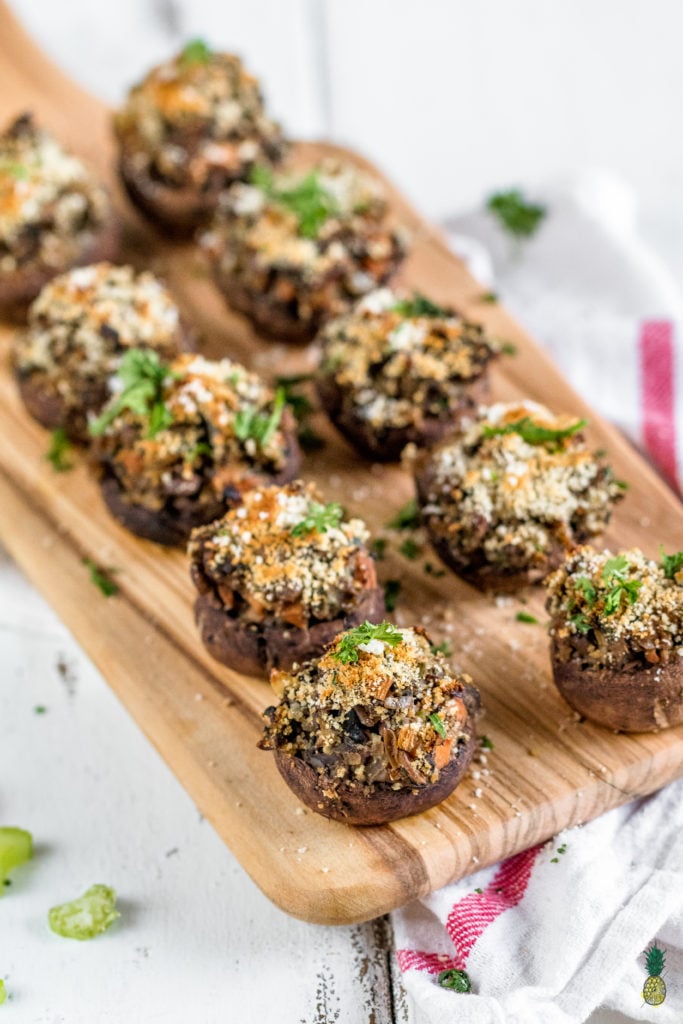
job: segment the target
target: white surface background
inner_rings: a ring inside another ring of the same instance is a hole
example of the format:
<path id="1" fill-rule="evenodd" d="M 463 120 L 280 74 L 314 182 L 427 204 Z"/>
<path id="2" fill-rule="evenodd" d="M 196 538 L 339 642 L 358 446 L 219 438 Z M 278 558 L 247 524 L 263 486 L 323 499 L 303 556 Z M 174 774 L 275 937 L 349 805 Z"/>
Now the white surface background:
<path id="1" fill-rule="evenodd" d="M 104 5 L 87 0 L 15 0 L 13 6 L 45 49 L 81 83 L 115 104 L 126 86 L 190 35 L 204 35 L 212 45 L 237 50 L 263 79 L 271 105 L 292 135 L 331 137 L 359 148 L 385 167 L 427 215 L 442 218 L 476 204 L 493 189 L 539 181 L 582 166 L 606 165 L 636 186 L 646 232 L 674 266 L 683 272 L 683 135 L 678 128 L 683 82 L 683 6 L 676 0 L 575 0 L 549 4 L 546 0 L 282 0 L 119 0 Z M 284 1024 L 368 1021 L 371 1007 L 379 1024 L 393 1019 L 382 928 L 324 929 L 292 921 L 266 903 L 57 620 L 7 561 L 0 568 L 0 820 L 31 828 L 38 844 L 35 862 L 18 872 L 0 907 L 0 968 L 12 997 L 0 1011 L 12 1024 L 120 1022 L 275 1022 Z M 123 916 L 111 932 L 89 945 L 61 941 L 46 931 L 45 914 L 51 904 L 76 895 L 97 880 L 119 889 Z M 396 1019 L 415 1019 L 397 996 Z M 600 1024 L 620 1024 L 618 1015 L 600 1016 Z"/>

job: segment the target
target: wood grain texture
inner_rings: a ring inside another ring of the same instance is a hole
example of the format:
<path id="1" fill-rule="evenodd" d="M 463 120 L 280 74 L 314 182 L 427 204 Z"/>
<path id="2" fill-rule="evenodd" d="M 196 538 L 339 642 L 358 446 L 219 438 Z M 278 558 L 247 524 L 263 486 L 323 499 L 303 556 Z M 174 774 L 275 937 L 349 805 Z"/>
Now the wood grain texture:
<path id="1" fill-rule="evenodd" d="M 423 560 L 406 561 L 393 543 L 380 569 L 383 577 L 402 577 L 404 590 L 396 621 L 426 624 L 437 641 L 447 636 L 454 645 L 453 662 L 471 674 L 481 689 L 487 713 L 481 727 L 496 747 L 446 803 L 418 817 L 379 828 L 353 830 L 306 811 L 282 783 L 271 756 L 256 749 L 261 711 L 272 699 L 266 683 L 244 679 L 214 663 L 200 645 L 191 616 L 192 592 L 184 554 L 164 550 L 127 534 L 107 514 L 84 466 L 57 476 L 43 458 L 49 438 L 22 409 L 6 360 L 11 331 L 2 329 L 0 381 L 0 529 L 8 549 L 54 606 L 206 815 L 263 891 L 285 911 L 313 922 L 346 923 L 368 919 L 636 796 L 656 789 L 683 773 L 683 728 L 655 735 L 621 736 L 577 720 L 551 685 L 545 629 L 515 622 L 520 600 L 497 604 L 448 573 L 438 579 L 423 572 Z M 125 225 L 125 258 L 138 266 L 150 266 L 168 278 L 186 315 L 199 325 L 207 354 L 229 354 L 267 375 L 307 368 L 314 353 L 260 342 L 242 319 L 226 310 L 210 283 L 205 267 L 191 247 L 169 244 L 132 214 L 112 180 L 113 153 L 106 110 L 51 67 L 0 5 L 0 121 L 27 107 L 111 181 Z M 492 379 L 496 399 L 524 395 L 590 419 L 589 441 L 608 450 L 617 475 L 631 481 L 631 490 L 615 515 L 607 542 L 614 547 L 638 544 L 654 556 L 661 540 L 668 549 L 680 548 L 681 504 L 630 446 L 576 397 L 554 367 L 501 309 L 480 303 L 480 288 L 432 229 L 392 190 L 395 212 L 413 230 L 413 252 L 401 274 L 404 282 L 451 302 L 518 346 L 518 356 L 505 360 Z M 328 445 L 304 464 L 304 475 L 316 481 L 330 500 L 341 500 L 377 530 L 412 493 L 411 479 L 401 468 L 368 465 L 320 422 Z M 119 595 L 106 601 L 93 589 L 81 559 L 86 556 L 118 569 Z M 542 594 L 537 589 L 521 595 L 525 606 L 543 622 Z M 304 163 L 335 147 L 300 143 L 296 157 Z"/>

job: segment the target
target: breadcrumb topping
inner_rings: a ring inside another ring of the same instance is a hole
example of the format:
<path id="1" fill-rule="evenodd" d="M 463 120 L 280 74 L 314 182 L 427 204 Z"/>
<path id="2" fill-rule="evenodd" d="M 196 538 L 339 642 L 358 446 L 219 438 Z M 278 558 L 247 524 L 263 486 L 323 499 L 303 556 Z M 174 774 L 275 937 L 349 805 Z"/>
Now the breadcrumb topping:
<path id="1" fill-rule="evenodd" d="M 349 313 L 330 322 L 322 331 L 321 373 L 335 378 L 355 416 L 378 428 L 383 426 L 400 427 L 421 423 L 425 418 L 449 419 L 461 403 L 467 385 L 483 374 L 489 361 L 498 350 L 494 342 L 487 339 L 481 326 L 466 322 L 454 312 L 441 316 L 408 315 L 402 310 L 399 296 L 387 288 L 371 292 Z"/>
<path id="2" fill-rule="evenodd" d="M 426 476 L 428 482 L 422 503 L 422 514 L 430 532 L 445 540 L 457 555 L 467 561 L 474 551 L 482 552 L 486 561 L 503 569 L 527 565 L 543 557 L 558 541 L 564 548 L 602 532 L 609 519 L 612 504 L 622 498 L 622 489 L 600 457 L 588 449 L 582 437 L 576 417 L 554 415 L 544 407 L 532 402 L 499 404 L 481 409 L 475 423 L 431 455 Z M 523 422 L 563 436 L 533 444 L 513 428 Z"/>
<path id="3" fill-rule="evenodd" d="M 608 667 L 625 664 L 638 657 L 653 665 L 666 663 L 674 657 L 683 657 L 683 571 L 668 578 L 663 568 L 636 548 L 624 551 L 615 556 L 608 550 L 600 552 L 588 546 L 583 546 L 570 555 L 564 564 L 547 579 L 547 608 L 552 618 L 551 634 L 559 644 L 559 649 L 566 657 L 579 656 Z"/>
<path id="4" fill-rule="evenodd" d="M 206 489 L 219 497 L 237 485 L 250 471 L 276 473 L 286 465 L 288 451 L 284 427 L 291 422 L 286 408 L 263 441 L 239 429 L 241 424 L 253 417 L 273 417 L 275 396 L 260 378 L 229 359 L 211 361 L 199 355 L 184 354 L 173 359 L 162 385 L 161 399 L 168 414 L 168 424 L 151 435 L 149 418 L 128 408 L 119 412 L 103 433 L 97 445 L 98 456 L 113 472 L 130 501 L 153 509 L 162 507 L 170 496 L 195 498 Z"/>
<path id="5" fill-rule="evenodd" d="M 373 563 L 365 547 L 369 534 L 363 520 L 341 518 L 341 512 L 327 523 L 318 517 L 318 526 L 314 525 L 315 511 L 323 508 L 313 486 L 298 481 L 283 487 L 260 487 L 244 494 L 242 505 L 230 510 L 217 522 L 194 531 L 188 552 L 212 584 L 217 587 L 224 604 L 244 618 L 260 622 L 267 613 L 303 629 L 313 619 L 328 622 L 355 607 L 360 593 L 376 583 Z"/>
<path id="6" fill-rule="evenodd" d="M 115 373 L 125 350 L 138 347 L 156 350 L 164 360 L 177 354 L 180 328 L 179 311 L 170 293 L 153 274 L 146 272 L 138 274 L 130 267 L 101 263 L 76 269 L 57 277 L 45 286 L 30 308 L 28 330 L 18 335 L 15 344 L 15 365 L 22 375 L 41 370 L 54 385 L 63 399 L 78 404 L 82 397 L 83 388 L 93 381 L 106 381 Z"/>
<path id="7" fill-rule="evenodd" d="M 49 268 L 60 269 L 70 264 L 87 248 L 110 215 L 109 201 L 105 191 L 79 159 L 67 153 L 49 133 L 35 125 L 30 115 L 24 115 L 13 122 L 0 136 L 0 272 L 10 273 L 21 267 L 38 264 Z"/>
<path id="8" fill-rule="evenodd" d="M 428 635 L 420 628 L 399 629 L 400 641 L 395 645 L 376 640 L 358 646 L 358 661 L 342 663 L 336 655 L 353 630 L 340 635 L 323 656 L 289 672 L 274 671 L 270 681 L 281 700 L 266 728 L 264 746 L 276 747 L 301 758 L 319 771 L 331 788 L 340 783 L 369 788 L 380 783 L 394 789 L 413 788 L 434 783 L 455 752 L 458 743 L 468 738 L 471 725 L 463 698 L 463 686 L 472 682 L 466 674 L 457 675 L 440 653 L 435 655 Z"/>
<path id="9" fill-rule="evenodd" d="M 118 135 L 140 170 L 149 173 L 171 185 L 193 185 L 200 187 L 214 175 L 219 174 L 230 180 L 244 176 L 254 163 L 278 159 L 282 155 L 284 143 L 280 126 L 265 113 L 263 99 L 257 79 L 246 70 L 239 57 L 232 54 L 207 51 L 205 60 L 188 61 L 183 58 L 183 53 L 151 70 L 142 82 L 132 88 L 124 106 L 115 117 L 115 127 Z"/>
<path id="10" fill-rule="evenodd" d="M 328 159 L 306 172 L 287 172 L 273 175 L 269 185 L 238 183 L 224 195 L 213 227 L 202 239 L 207 253 L 216 261 L 219 275 L 253 291 L 255 301 L 266 293 L 271 300 L 295 311 L 291 315 L 300 321 L 342 312 L 354 298 L 361 296 L 385 281 L 406 249 L 405 234 L 389 224 L 387 200 L 380 182 L 351 165 Z M 313 219 L 302 218 L 292 203 L 282 202 L 277 196 L 308 194 L 314 197 L 306 211 Z"/>

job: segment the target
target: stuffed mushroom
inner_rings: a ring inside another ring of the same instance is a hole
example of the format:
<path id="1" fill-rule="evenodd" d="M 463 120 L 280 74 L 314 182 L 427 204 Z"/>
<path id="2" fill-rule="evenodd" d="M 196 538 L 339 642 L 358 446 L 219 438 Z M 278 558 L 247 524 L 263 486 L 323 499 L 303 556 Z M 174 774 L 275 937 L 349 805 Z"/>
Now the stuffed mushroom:
<path id="1" fill-rule="evenodd" d="M 152 69 L 141 83 L 132 88 L 122 109 L 115 116 L 114 125 L 120 148 L 119 166 L 122 179 L 132 201 L 148 216 L 175 234 L 189 234 L 212 214 L 222 192 L 234 182 L 245 178 L 254 165 L 280 160 L 286 146 L 279 125 L 266 114 L 258 81 L 235 55 L 212 51 L 200 40 L 192 40 L 176 57 Z"/>
<path id="2" fill-rule="evenodd" d="M 663 557 L 659 565 L 635 548 L 614 555 L 585 546 L 577 550 L 545 581 L 548 589 L 547 608 L 551 616 L 551 659 L 555 683 L 567 702 L 581 714 L 609 728 L 627 731 L 653 731 L 683 723 L 683 552 Z"/>
<path id="3" fill-rule="evenodd" d="M 423 448 L 438 441 L 486 396 L 486 372 L 489 362 L 499 351 L 499 346 L 486 336 L 481 326 L 466 322 L 451 309 L 442 308 L 420 294 L 403 299 L 386 288 L 368 294 L 348 313 L 327 323 L 320 335 L 322 349 L 317 384 L 323 407 L 341 433 L 362 453 L 377 461 L 397 460 L 408 442 Z"/>
<path id="4" fill-rule="evenodd" d="M 567 550 L 600 534 L 608 524 L 614 504 L 622 498 L 624 485 L 616 479 L 600 453 L 590 451 L 581 433 L 586 422 L 570 416 L 557 416 L 534 402 L 517 402 L 481 409 L 476 421 L 417 462 L 416 485 L 421 517 L 433 547 L 447 565 L 481 589 L 506 590 L 537 582 L 560 564 Z"/>
<path id="5" fill-rule="evenodd" d="M 118 228 L 107 193 L 81 161 L 65 151 L 47 131 L 37 126 L 31 114 L 24 114 L 13 121 L 0 136 L 0 311 L 11 317 L 23 317 L 28 305 L 53 277 L 75 266 L 114 257 L 118 244 Z"/>
<path id="6" fill-rule="evenodd" d="M 461 780 L 473 756 L 475 718 L 479 708 L 479 695 L 469 676 L 456 674 L 441 654 L 435 653 L 427 634 L 420 628 L 400 629 L 387 622 L 374 625 L 365 623 L 340 635 L 320 657 L 286 671 L 274 670 L 270 681 L 281 702 L 266 711 L 267 724 L 261 746 L 275 751 L 277 766 L 286 782 L 306 805 L 325 816 L 356 825 L 381 824 L 428 809 L 446 798 Z"/>
<path id="7" fill-rule="evenodd" d="M 112 380 L 126 352 L 134 348 L 143 348 L 156 352 L 163 361 L 173 358 L 182 348 L 191 348 L 191 336 L 182 323 L 177 305 L 166 288 L 149 272 L 136 273 L 131 267 L 101 263 L 73 270 L 54 279 L 44 287 L 30 308 L 27 329 L 19 333 L 14 341 L 13 362 L 22 399 L 33 417 L 50 429 L 62 428 L 72 441 L 89 441 L 88 417 L 99 412 L 111 395 Z"/>
<path id="8" fill-rule="evenodd" d="M 193 528 L 215 520 L 250 487 L 288 481 L 297 476 L 300 460 L 294 420 L 281 392 L 274 393 L 256 376 L 227 358 L 215 363 L 199 356 L 182 355 L 165 365 L 155 353 L 132 350 L 125 355 L 118 373 L 119 391 L 89 430 L 96 439 L 92 450 L 105 502 L 111 511 L 131 532 L 165 545 L 184 544 Z"/>
<path id="9" fill-rule="evenodd" d="M 231 306 L 244 313 L 261 333 L 287 341 L 307 341 L 313 338 L 325 320 L 345 310 L 353 301 L 388 280 L 405 254 L 405 234 L 391 223 L 384 191 L 379 181 L 350 164 L 329 159 L 306 171 L 273 172 L 257 167 L 248 184 L 237 184 L 223 197 L 215 221 L 202 240 L 213 266 L 217 285 Z"/>
<path id="10" fill-rule="evenodd" d="M 378 587 L 374 563 L 366 545 L 369 534 L 361 519 L 346 518 L 340 505 L 321 502 L 313 487 L 298 481 L 285 486 L 257 487 L 243 495 L 241 504 L 227 511 L 220 520 L 193 531 L 189 547 L 192 577 L 199 594 L 194 608 L 203 643 L 214 657 L 234 669 L 251 675 L 262 675 L 274 667 L 285 668 L 322 654 L 325 646 L 343 630 L 366 620 L 377 622 L 385 612 L 382 589 Z"/>

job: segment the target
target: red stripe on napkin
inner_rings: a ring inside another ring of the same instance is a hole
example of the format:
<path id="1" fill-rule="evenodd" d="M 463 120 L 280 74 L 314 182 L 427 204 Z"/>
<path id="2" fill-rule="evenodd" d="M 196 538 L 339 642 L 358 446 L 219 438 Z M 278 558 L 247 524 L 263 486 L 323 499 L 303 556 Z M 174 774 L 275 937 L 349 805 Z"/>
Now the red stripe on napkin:
<path id="1" fill-rule="evenodd" d="M 671 321 L 652 321 L 642 323 L 639 341 L 639 350 L 641 382 L 642 430 L 644 444 L 656 465 L 672 484 L 677 485 L 677 467 L 675 421 L 674 362 L 675 358 L 673 329 Z"/>
<path id="2" fill-rule="evenodd" d="M 526 890 L 537 855 L 542 848 L 542 844 L 518 854 L 503 862 L 493 879 L 482 893 L 470 893 L 454 904 L 446 923 L 446 929 L 455 947 L 455 956 L 403 949 L 397 951 L 399 966 L 404 971 L 411 969 L 423 970 L 433 974 L 451 968 L 464 969 L 471 950 L 486 929 L 502 912 L 515 906 L 520 902 Z"/>

